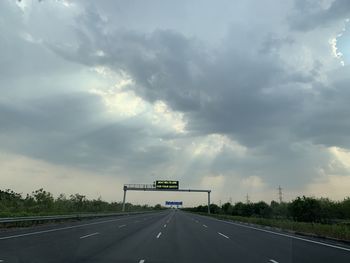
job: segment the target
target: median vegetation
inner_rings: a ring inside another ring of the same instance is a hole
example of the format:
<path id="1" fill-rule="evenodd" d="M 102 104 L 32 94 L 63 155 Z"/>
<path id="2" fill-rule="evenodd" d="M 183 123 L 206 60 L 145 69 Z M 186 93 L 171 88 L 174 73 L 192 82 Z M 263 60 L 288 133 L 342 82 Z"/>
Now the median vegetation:
<path id="1" fill-rule="evenodd" d="M 72 214 L 85 213 L 113 213 L 122 211 L 122 202 L 108 202 L 101 200 L 101 198 L 90 200 L 83 195 L 77 193 L 68 197 L 64 193 L 55 198 L 50 192 L 40 189 L 24 196 L 23 194 L 15 192 L 9 189 L 6 190 L 0 190 L 0 217 L 32 216 L 47 215 Z M 154 207 L 146 205 L 133 205 L 129 203 L 126 203 L 126 211 L 144 211 L 157 209 L 161 209 L 160 204 Z"/>
<path id="2" fill-rule="evenodd" d="M 249 203 L 245 204 L 241 202 L 234 204 L 226 203 L 220 207 L 214 203 L 210 205 L 211 216 L 221 219 L 231 220 L 241 222 L 255 224 L 287 230 L 299 233 L 315 235 L 316 236 L 332 238 L 350 241 L 350 198 L 347 198 L 340 202 L 336 202 L 325 198 L 316 199 L 314 197 L 299 197 L 292 201 L 279 203 L 273 201 L 269 204 L 262 201 L 255 203 Z M 193 212 L 206 214 L 207 210 L 207 206 L 199 206 L 197 207 L 184 209 Z"/>

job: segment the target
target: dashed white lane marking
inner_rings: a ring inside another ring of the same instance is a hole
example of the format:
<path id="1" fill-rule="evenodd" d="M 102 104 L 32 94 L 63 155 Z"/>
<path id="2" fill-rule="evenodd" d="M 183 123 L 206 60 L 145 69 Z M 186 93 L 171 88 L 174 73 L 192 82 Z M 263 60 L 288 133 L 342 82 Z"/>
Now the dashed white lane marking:
<path id="1" fill-rule="evenodd" d="M 161 235 L 163 233 L 159 232 L 156 238 L 158 239 Z"/>
<path id="2" fill-rule="evenodd" d="M 4 262 L 4 260 L 0 260 L 0 262 Z"/>
<path id="3" fill-rule="evenodd" d="M 122 228 L 126 226 L 125 224 L 123 225 L 118 226 L 118 228 Z"/>
<path id="4" fill-rule="evenodd" d="M 208 226 L 204 224 L 203 223 L 203 227 L 207 228 Z"/>
<path id="5" fill-rule="evenodd" d="M 14 235 L 10 236 L 0 237 L 0 240 L 12 239 L 15 238 L 29 236 L 47 233 L 61 231 L 71 229 L 79 228 L 92 225 L 96 225 L 101 224 L 118 221 L 126 219 L 134 218 L 132 217 L 127 217 L 125 218 L 121 218 L 108 220 L 89 223 L 78 225 L 70 226 L 59 228 L 52 229 L 39 231 L 26 233 L 22 234 Z"/>
<path id="6" fill-rule="evenodd" d="M 273 263 L 278 263 L 278 262 L 272 259 L 268 260 Z"/>
<path id="7" fill-rule="evenodd" d="M 166 228 L 166 226 L 168 225 L 164 224 L 164 228 Z"/>
<path id="8" fill-rule="evenodd" d="M 228 239 L 229 239 L 229 237 L 219 232 L 218 233 L 218 234 Z"/>
<path id="9" fill-rule="evenodd" d="M 321 242 L 303 238 L 286 234 L 275 232 L 246 225 L 239 224 L 237 223 L 214 219 L 208 217 L 208 219 L 225 223 L 235 225 L 241 227 L 247 228 L 271 234 L 285 237 L 293 239 L 299 240 L 324 246 L 342 250 L 346 251 L 350 251 L 350 248 L 347 248 L 339 246 L 329 244 Z"/>
<path id="10" fill-rule="evenodd" d="M 95 233 L 90 234 L 80 237 L 80 239 L 83 239 L 89 237 L 94 236 L 99 234 L 99 232 L 95 232 Z"/>
<path id="11" fill-rule="evenodd" d="M 140 263 L 144 263 L 146 261 L 143 259 L 138 262 Z"/>

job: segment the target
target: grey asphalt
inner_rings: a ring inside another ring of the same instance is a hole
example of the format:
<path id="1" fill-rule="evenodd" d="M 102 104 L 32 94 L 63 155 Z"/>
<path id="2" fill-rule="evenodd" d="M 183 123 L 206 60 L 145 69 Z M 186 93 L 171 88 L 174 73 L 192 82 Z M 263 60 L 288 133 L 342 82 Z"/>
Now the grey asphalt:
<path id="1" fill-rule="evenodd" d="M 0 232 L 0 262 L 88 262 L 135 262 L 139 263 L 158 262 L 254 262 L 287 263 L 293 262 L 302 263 L 310 262 L 325 263 L 350 263 L 350 248 L 345 245 L 276 232 L 230 222 L 222 221 L 207 217 L 175 210 L 169 210 L 150 214 L 143 214 L 120 217 L 90 220 L 22 229 L 14 229 Z"/>

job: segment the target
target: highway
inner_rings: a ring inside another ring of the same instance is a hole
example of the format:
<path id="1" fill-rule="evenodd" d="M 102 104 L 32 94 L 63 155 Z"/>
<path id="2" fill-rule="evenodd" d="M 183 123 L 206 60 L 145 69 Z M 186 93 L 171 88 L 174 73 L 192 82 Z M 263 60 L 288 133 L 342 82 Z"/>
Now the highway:
<path id="1" fill-rule="evenodd" d="M 160 262 L 242 262 L 291 263 L 312 263 L 350 263 L 350 247 L 333 243 L 328 243 L 323 240 L 313 239 L 276 232 L 230 222 L 216 220 L 216 219 L 175 210 L 168 210 L 155 213 L 132 215 L 120 217 L 98 219 L 18 229 L 12 229 L 0 232 L 0 262 L 23 262 L 27 263 L 72 262 L 96 263 L 101 262 L 132 262 L 137 263 Z"/>

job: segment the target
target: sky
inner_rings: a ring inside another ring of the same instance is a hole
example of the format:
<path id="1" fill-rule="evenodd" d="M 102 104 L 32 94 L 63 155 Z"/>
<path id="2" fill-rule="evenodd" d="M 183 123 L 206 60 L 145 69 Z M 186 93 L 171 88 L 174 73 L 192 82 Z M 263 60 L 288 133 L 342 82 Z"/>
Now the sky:
<path id="1" fill-rule="evenodd" d="M 90 0 L 2 0 L 0 7 L 0 187 L 25 194 L 43 187 L 55 195 L 79 193 L 91 198 L 101 198 L 108 201 L 122 201 L 122 185 L 130 183 L 150 184 L 157 179 L 179 180 L 181 188 L 212 189 L 212 202 L 218 203 L 244 201 L 247 194 L 252 202 L 278 200 L 278 186 L 283 188 L 283 199 L 287 201 L 303 195 L 341 200 L 349 196 L 350 176 L 350 2 L 346 0 L 244 0 L 236 1 L 182 0 L 176 1 L 152 0 L 148 1 Z M 206 194 L 182 193 L 128 192 L 127 201 L 139 204 L 163 204 L 166 200 L 183 201 L 186 206 L 206 204 Z"/>

